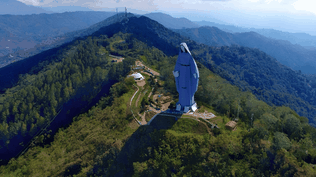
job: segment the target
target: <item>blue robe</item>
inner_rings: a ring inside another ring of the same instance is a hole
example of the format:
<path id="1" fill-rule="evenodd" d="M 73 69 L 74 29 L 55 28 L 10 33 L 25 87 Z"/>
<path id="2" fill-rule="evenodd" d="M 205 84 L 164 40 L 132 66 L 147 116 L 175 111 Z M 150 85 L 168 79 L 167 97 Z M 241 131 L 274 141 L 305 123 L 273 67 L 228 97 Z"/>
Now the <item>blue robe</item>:
<path id="1" fill-rule="evenodd" d="M 174 71 L 174 72 L 178 71 L 180 76 L 176 77 L 175 76 L 176 86 L 177 90 L 179 94 L 179 101 L 176 105 L 180 104 L 182 108 L 186 107 L 190 107 L 195 103 L 194 99 L 194 95 L 198 88 L 199 72 L 196 64 L 195 61 L 189 52 L 183 52 L 180 50 L 176 64 Z M 194 77 L 194 74 L 196 74 L 196 77 Z"/>

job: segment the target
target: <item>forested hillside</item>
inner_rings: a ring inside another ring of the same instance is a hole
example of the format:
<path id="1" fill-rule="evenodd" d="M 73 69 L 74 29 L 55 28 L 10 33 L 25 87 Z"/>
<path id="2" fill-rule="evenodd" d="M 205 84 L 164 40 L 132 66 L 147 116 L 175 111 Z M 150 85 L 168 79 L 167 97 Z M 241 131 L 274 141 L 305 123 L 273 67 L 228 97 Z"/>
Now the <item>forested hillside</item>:
<path id="1" fill-rule="evenodd" d="M 89 103 L 108 82 L 117 82 L 121 77 L 125 76 L 130 69 L 130 65 L 134 62 L 132 59 L 127 58 L 124 63 L 114 65 L 109 62 L 108 56 L 109 52 L 104 48 L 106 43 L 110 43 L 116 38 L 108 39 L 105 35 L 98 38 L 88 38 L 85 40 L 77 41 L 63 49 L 59 49 L 54 56 L 46 56 L 47 59 L 36 65 L 26 74 L 20 75 L 18 83 L 14 87 L 6 89 L 5 93 L 0 95 L 0 133 L 1 137 L 0 146 L 1 159 L 6 159 L 17 153 L 22 149 L 22 142 L 26 143 L 42 128 L 54 117 L 55 117 L 65 104 L 72 100 L 74 107 L 78 106 L 77 111 L 78 115 Z M 87 104 L 81 106 L 75 105 L 81 103 Z"/>
<path id="2" fill-rule="evenodd" d="M 298 115 L 288 107 L 272 107 L 257 98 L 249 92 L 244 92 L 212 72 L 198 61 L 196 62 L 200 72 L 199 87 L 195 97 L 200 109 L 208 109 L 218 116 L 212 120 L 222 127 L 211 129 L 210 133 L 206 132 L 207 127 L 195 120 L 182 118 L 176 121 L 173 117 L 168 121 L 164 122 L 164 119 L 155 119 L 156 123 L 168 123 L 173 122 L 166 130 L 150 125 L 138 127 L 132 117 L 129 105 L 130 100 L 135 91 L 133 86 L 134 81 L 129 79 L 122 79 L 110 89 L 110 94 L 103 98 L 87 112 L 75 117 L 73 122 L 69 127 L 60 130 L 54 137 L 54 141 L 45 145 L 44 136 L 27 152 L 16 159 L 11 159 L 8 165 L 0 167 L 0 176 L 315 176 L 316 151 L 315 147 L 316 129 L 310 126 L 307 119 Z M 116 33 L 110 39 L 103 36 L 96 38 L 88 38 L 84 43 L 90 41 L 102 44 L 101 50 L 112 51 L 127 58 L 134 58 L 159 71 L 161 75 L 159 79 L 163 85 L 157 85 L 165 92 L 170 92 L 177 98 L 174 80 L 172 73 L 178 55 L 169 56 L 139 40 L 132 34 Z M 225 123 L 235 118 L 239 118 L 237 130 L 233 131 L 224 128 Z M 118 63 L 110 66 L 117 69 Z M 68 63 L 59 63 L 62 67 Z M 113 42 L 122 40 L 126 42 Z"/>
<path id="3" fill-rule="evenodd" d="M 244 90 L 248 90 L 255 94 L 260 99 L 270 104 L 288 106 L 297 111 L 301 115 L 303 115 L 309 118 L 311 123 L 315 126 L 316 120 L 315 121 L 316 110 L 314 105 L 316 105 L 315 100 L 316 89 L 309 84 L 313 81 L 302 74 L 278 63 L 274 59 L 257 49 L 252 49 L 244 47 L 235 46 L 233 47 L 228 47 L 210 48 L 207 50 L 201 50 L 194 53 L 199 58 L 204 55 L 209 56 L 208 58 L 201 58 L 202 63 L 216 73 L 225 78 L 235 85 Z M 201 55 L 202 51 L 205 54 Z"/>
<path id="4" fill-rule="evenodd" d="M 226 79 L 231 83 L 237 86 L 243 90 L 250 90 L 257 98 L 261 99 L 271 105 L 283 106 L 282 105 L 288 106 L 296 111 L 299 115 L 307 117 L 314 126 L 316 115 L 315 89 L 311 85 L 311 80 L 307 79 L 305 75 L 281 64 L 271 57 L 260 50 L 237 46 L 227 47 L 213 47 L 198 43 L 180 35 L 166 28 L 160 24 L 146 17 L 142 16 L 140 17 L 131 17 L 123 23 L 116 23 L 102 28 L 93 34 L 95 36 L 105 34 L 110 37 L 117 32 L 121 31 L 125 33 L 132 33 L 136 38 L 150 46 L 154 46 L 169 56 L 177 55 L 179 44 L 182 42 L 186 42 L 190 49 L 195 59 L 203 64 L 217 74 Z"/>
<path id="5" fill-rule="evenodd" d="M 257 48 L 271 56 L 277 59 L 282 64 L 290 67 L 295 70 L 300 70 L 304 73 L 316 74 L 316 62 L 315 51 L 307 49 L 301 46 L 302 45 L 292 44 L 288 41 L 284 40 L 278 40 L 266 37 L 255 32 L 231 33 L 225 32 L 215 27 L 203 26 L 199 28 L 180 29 L 174 30 L 184 36 L 188 37 L 196 42 L 201 43 L 212 46 L 230 46 L 234 44 L 246 47 L 253 48 Z"/>

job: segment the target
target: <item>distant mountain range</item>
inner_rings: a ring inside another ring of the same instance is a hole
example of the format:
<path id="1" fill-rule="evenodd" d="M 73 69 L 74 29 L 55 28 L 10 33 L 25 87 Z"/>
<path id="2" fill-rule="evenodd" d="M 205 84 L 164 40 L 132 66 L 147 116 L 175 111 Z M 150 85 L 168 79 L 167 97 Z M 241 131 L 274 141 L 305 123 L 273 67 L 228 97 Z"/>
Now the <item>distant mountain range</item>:
<path id="1" fill-rule="evenodd" d="M 63 36 L 67 33 L 87 28 L 92 25 L 97 23 L 115 14 L 114 12 L 99 12 L 92 11 L 88 12 L 70 12 L 50 14 L 17 15 L 0 15 L 0 68 L 8 64 L 22 59 L 48 49 L 64 42 L 63 37 L 57 37 L 59 36 Z"/>
<path id="2" fill-rule="evenodd" d="M 293 108 L 301 115 L 308 117 L 311 125 L 315 126 L 315 102 L 316 78 L 311 75 L 307 76 L 279 63 L 276 59 L 257 49 L 234 45 L 217 47 L 200 44 L 169 29 L 145 16 L 118 14 L 86 29 L 64 35 L 66 40 L 75 39 L 70 42 L 17 62 L 0 69 L 0 87 L 4 87 L 4 79 L 11 84 L 0 97 L 0 176 L 187 176 L 270 176 L 274 175 L 285 176 L 315 176 L 316 172 L 312 165 L 316 162 L 315 142 L 316 138 L 316 129 L 309 126 L 306 118 L 300 116 L 294 111 L 285 107 L 272 107 L 258 100 L 251 94 L 239 90 L 247 90 L 271 105 L 285 105 Z M 177 96 L 176 87 L 172 73 L 173 68 L 176 63 L 180 42 L 186 42 L 190 49 L 200 71 L 199 88 L 195 95 L 200 113 L 213 112 L 217 117 L 209 120 L 199 119 L 179 113 L 175 116 L 158 114 L 152 112 L 144 113 L 147 122 L 152 117 L 150 124 L 139 126 L 135 122 L 138 118 L 140 107 L 129 102 L 139 92 L 138 100 L 143 100 L 141 106 L 146 100 L 153 101 L 147 97 L 148 93 L 152 95 L 163 94 L 172 102 L 169 108 L 174 109 Z M 142 60 L 148 67 L 157 69 L 160 74 L 154 84 L 153 77 L 146 76 L 146 85 L 136 91 L 133 78 L 126 78 L 136 60 Z M 239 118 L 235 131 L 225 130 L 231 119 Z M 112 63 L 108 54 L 124 56 L 124 62 Z M 216 42 L 223 38 L 227 41 L 231 40 L 223 33 Z M 155 88 L 152 94 L 145 90 L 149 91 Z M 226 82 L 234 83 L 236 87 Z"/>
<path id="3" fill-rule="evenodd" d="M 0 15 L 6 14 L 17 15 L 35 14 L 44 13 L 52 13 L 51 11 L 47 11 L 39 7 L 31 6 L 29 6 L 19 1 L 15 0 L 1 0 L 0 3 Z"/>
<path id="4" fill-rule="evenodd" d="M 161 24 L 167 28 L 177 29 L 188 28 L 196 28 L 201 26 L 185 18 L 175 18 L 167 14 L 161 13 L 150 13 L 143 15 L 151 19 L 156 21 Z"/>
<path id="5" fill-rule="evenodd" d="M 54 37 L 62 35 L 69 32 L 86 28 L 107 18 L 115 14 L 114 12 L 100 12 L 90 11 L 88 12 L 71 12 L 48 14 L 19 15 L 1 15 L 0 18 L 1 23 L 0 26 L 0 37 L 16 37 L 26 39 L 31 39 L 39 42 L 48 38 L 49 37 Z"/>
<path id="6" fill-rule="evenodd" d="M 36 54 L 40 52 L 73 40 L 76 37 L 80 37 L 88 35 L 102 27 L 111 24 L 120 20 L 124 17 L 124 12 L 114 16 L 115 12 L 80 11 L 81 12 L 71 12 L 48 14 L 38 14 L 18 16 L 16 15 L 4 15 L 0 16 L 0 41 L 0 67 L 2 67 L 25 58 Z M 198 25 L 185 18 L 174 18 L 169 15 L 161 13 L 152 13 L 144 15 L 161 23 L 166 27 L 178 29 L 192 27 L 198 27 Z"/>
<path id="7" fill-rule="evenodd" d="M 229 46 L 233 44 L 253 48 L 257 48 L 276 58 L 279 62 L 296 70 L 300 70 L 304 73 L 316 74 L 316 47 L 316 36 L 312 36 L 305 33 L 292 33 L 269 29 L 258 29 L 250 28 L 252 29 L 238 27 L 231 25 L 225 25 L 207 21 L 193 22 L 185 18 L 175 18 L 169 15 L 161 13 L 151 13 L 149 14 L 143 15 L 154 20 L 168 28 L 172 29 L 176 32 L 198 42 L 213 46 Z M 200 28 L 196 25 L 202 26 Z M 214 26 L 212 27 L 208 27 L 206 26 Z"/>
<path id="8" fill-rule="evenodd" d="M 316 100 L 314 99 L 316 95 L 316 81 L 314 77 L 309 77 L 301 73 L 281 64 L 275 59 L 259 50 L 235 45 L 230 47 L 212 47 L 204 44 L 200 44 L 167 28 L 155 21 L 143 16 L 135 16 L 132 14 L 128 14 L 129 18 L 125 19 L 123 14 L 118 17 L 113 16 L 86 30 L 79 32 L 69 34 L 69 40 L 78 36 L 92 35 L 97 37 L 101 35 L 106 35 L 110 37 L 119 32 L 126 33 L 130 33 L 139 40 L 145 43 L 149 46 L 157 48 L 169 56 L 173 56 L 178 54 L 178 47 L 181 42 L 186 42 L 189 47 L 195 59 L 217 74 L 226 79 L 243 90 L 249 90 L 259 98 L 268 103 L 280 106 L 281 105 L 289 106 L 296 111 L 302 116 L 308 117 L 310 121 L 315 123 L 314 120 L 316 113 L 315 109 L 316 105 Z M 49 59 L 56 49 L 45 52 L 30 58 L 5 67 L 0 70 L 0 75 L 2 83 L 0 85 L 4 85 L 4 81 L 8 84 L 16 82 L 20 74 L 28 73 L 32 67 L 39 63 Z M 222 35 L 214 35 L 219 38 L 214 42 L 230 42 L 235 40 L 232 36 L 213 28 L 207 27 Z M 196 29 L 194 30 L 204 29 L 206 27 Z M 104 27 L 100 24 L 106 24 Z"/>
<path id="9" fill-rule="evenodd" d="M 293 33 L 287 32 L 271 29 L 263 29 L 249 28 L 237 27 L 237 26 L 221 24 L 212 22 L 204 21 L 195 21 L 195 23 L 201 26 L 213 26 L 218 28 L 226 32 L 233 33 L 251 32 L 252 31 L 262 35 L 266 37 L 281 40 L 286 40 L 292 43 L 293 44 L 298 44 L 308 49 L 316 50 L 316 36 L 313 36 L 306 33 Z"/>
<path id="10" fill-rule="evenodd" d="M 278 40 L 269 38 L 259 34 L 255 32 L 231 33 L 225 32 L 221 30 L 216 27 L 203 26 L 198 28 L 176 29 L 174 31 L 179 33 L 184 36 L 188 37 L 200 43 L 212 46 L 230 46 L 234 44 L 247 47 L 253 48 L 257 48 L 274 57 L 281 63 L 294 69 L 295 70 L 300 70 L 304 73 L 316 74 L 316 51 L 310 50 L 303 47 L 299 45 L 295 45 L 285 40 Z"/>
<path id="11" fill-rule="evenodd" d="M 88 35 L 102 27 L 119 20 L 114 12 L 67 12 L 65 13 L 29 15 L 24 16 L 4 15 L 0 16 L 0 37 L 3 37 L 0 41 L 0 67 L 27 57 L 74 39 L 74 37 L 78 37 Z M 249 29 L 203 21 L 201 22 L 193 22 L 185 18 L 175 18 L 169 15 L 161 13 L 151 13 L 143 15 L 154 20 L 168 28 L 173 29 L 177 32 L 198 42 L 213 46 L 229 46 L 233 44 L 259 49 L 274 57 L 283 64 L 287 65 L 296 70 L 300 70 L 304 73 L 316 73 L 316 50 L 307 49 L 299 45 L 294 45 L 284 40 L 277 40 L 262 36 L 254 32 L 243 32 L 251 29 Z M 258 31 L 267 35 L 286 39 L 295 36 L 299 39 L 299 33 L 286 33 L 275 30 L 263 30 Z M 216 25 L 229 31 L 235 31 L 240 33 L 227 33 L 216 28 L 206 27 L 202 27 L 198 28 L 199 25 Z M 305 34 L 301 34 L 302 38 L 307 40 L 309 35 Z M 101 21 L 111 16 L 112 18 L 103 22 Z"/>

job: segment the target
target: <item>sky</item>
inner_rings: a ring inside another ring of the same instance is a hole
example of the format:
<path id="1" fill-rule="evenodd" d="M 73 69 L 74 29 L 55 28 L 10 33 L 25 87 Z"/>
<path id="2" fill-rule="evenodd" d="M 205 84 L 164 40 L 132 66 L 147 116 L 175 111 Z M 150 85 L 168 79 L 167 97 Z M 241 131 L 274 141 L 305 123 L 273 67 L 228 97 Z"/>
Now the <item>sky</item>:
<path id="1" fill-rule="evenodd" d="M 17 0 L 28 5 L 32 5 L 44 8 L 46 10 L 62 12 L 67 11 L 83 10 L 106 11 L 114 11 L 118 7 L 120 12 L 124 11 L 124 7 L 127 7 L 128 11 L 133 13 L 142 14 L 153 12 L 161 12 L 166 13 L 174 17 L 184 17 L 193 21 L 200 21 L 204 20 L 243 27 L 264 28 L 269 28 L 291 32 L 305 32 L 316 36 L 316 8 L 316 0 Z"/>

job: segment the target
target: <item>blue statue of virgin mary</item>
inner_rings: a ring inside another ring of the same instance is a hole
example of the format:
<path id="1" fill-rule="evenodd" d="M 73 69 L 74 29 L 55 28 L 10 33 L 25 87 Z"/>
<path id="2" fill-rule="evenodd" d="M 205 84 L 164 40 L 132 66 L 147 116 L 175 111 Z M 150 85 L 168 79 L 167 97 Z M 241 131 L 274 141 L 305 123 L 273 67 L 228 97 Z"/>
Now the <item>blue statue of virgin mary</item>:
<path id="1" fill-rule="evenodd" d="M 179 100 L 176 104 L 176 110 L 179 111 L 187 112 L 191 109 L 194 112 L 197 108 L 197 106 L 194 100 L 194 95 L 197 90 L 198 86 L 199 76 L 199 72 L 195 61 L 191 55 L 191 54 L 187 45 L 184 42 L 180 44 L 180 48 L 179 53 L 173 74 L 175 78 L 176 86 L 177 90 L 179 94 Z"/>

